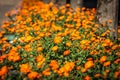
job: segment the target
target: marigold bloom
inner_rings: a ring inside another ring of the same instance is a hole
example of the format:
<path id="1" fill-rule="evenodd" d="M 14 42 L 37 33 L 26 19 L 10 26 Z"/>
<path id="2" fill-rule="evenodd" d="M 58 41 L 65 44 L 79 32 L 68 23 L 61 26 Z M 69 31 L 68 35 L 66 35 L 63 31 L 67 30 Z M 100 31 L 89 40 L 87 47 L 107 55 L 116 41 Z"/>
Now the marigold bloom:
<path id="1" fill-rule="evenodd" d="M 7 54 L 3 54 L 5 55 L 0 56 L 0 61 L 4 60 L 7 56 Z"/>
<path id="2" fill-rule="evenodd" d="M 100 74 L 98 73 L 93 76 L 96 78 L 100 77 Z"/>
<path id="3" fill-rule="evenodd" d="M 83 80 L 91 80 L 90 76 L 86 75 L 88 76 L 85 76 Z"/>
<path id="4" fill-rule="evenodd" d="M 66 71 L 64 74 L 65 77 L 68 77 L 69 75 L 68 71 L 67 73 Z"/>
<path id="5" fill-rule="evenodd" d="M 70 4 L 66 4 L 66 7 L 70 7 Z"/>
<path id="6" fill-rule="evenodd" d="M 107 67 L 108 66 L 112 63 L 109 61 L 105 62 L 104 62 L 103 66 Z"/>
<path id="7" fill-rule="evenodd" d="M 55 37 L 54 39 L 54 43 L 59 44 L 62 40 L 62 38 L 60 37 Z"/>
<path id="8" fill-rule="evenodd" d="M 102 63 L 106 61 L 107 60 L 107 56 L 102 56 L 100 59 L 100 63 Z"/>
<path id="9" fill-rule="evenodd" d="M 112 20 L 108 20 L 109 24 L 110 23 L 114 22 Z"/>
<path id="10" fill-rule="evenodd" d="M 34 79 L 37 78 L 38 74 L 37 72 L 33 71 L 31 71 L 28 75 L 29 80 L 30 79 Z"/>
<path id="11" fill-rule="evenodd" d="M 51 60 L 49 65 L 52 69 L 52 70 L 56 71 L 59 67 L 59 65 L 57 61 L 55 60 Z"/>
<path id="12" fill-rule="evenodd" d="M 94 65 L 93 61 L 87 61 L 85 64 L 85 68 L 87 69 L 93 67 Z"/>
<path id="13" fill-rule="evenodd" d="M 0 76 L 2 76 L 6 74 L 7 74 L 8 70 L 7 66 L 3 66 L 0 70 Z"/>
<path id="14" fill-rule="evenodd" d="M 85 68 L 81 69 L 81 73 L 82 71 L 83 73 L 87 71 L 87 70 L 88 69 Z"/>
<path id="15" fill-rule="evenodd" d="M 76 70 L 80 70 L 80 68 L 82 67 L 78 66 L 77 65 Z"/>
<path id="16" fill-rule="evenodd" d="M 120 58 L 119 58 L 115 60 L 114 63 L 117 64 L 120 62 Z"/>
<path id="17" fill-rule="evenodd" d="M 50 68 L 46 68 L 48 69 L 46 69 L 41 73 L 45 76 L 50 76 L 51 75 Z"/>
<path id="18" fill-rule="evenodd" d="M 23 64 L 21 64 L 20 67 L 20 72 L 22 72 L 26 74 L 27 73 L 31 71 L 31 66 L 27 63 Z"/>
<path id="19" fill-rule="evenodd" d="M 41 55 L 37 56 L 35 60 L 36 60 L 37 64 L 37 68 L 39 68 L 43 67 L 45 62 L 45 57 L 44 59 L 43 55 L 39 54 Z"/>
<path id="20" fill-rule="evenodd" d="M 52 49 L 53 52 L 54 50 L 54 52 L 58 50 L 58 46 L 54 46 Z"/>
<path id="21" fill-rule="evenodd" d="M 66 56 L 70 54 L 70 50 L 67 50 L 63 52 L 63 55 Z"/>
<path id="22" fill-rule="evenodd" d="M 38 47 L 37 50 L 39 52 L 43 50 L 43 47 Z"/>
<path id="23" fill-rule="evenodd" d="M 118 78 L 120 75 L 120 70 L 116 71 L 114 74 L 114 78 Z"/>
<path id="24" fill-rule="evenodd" d="M 8 55 L 8 60 L 11 61 L 15 62 L 20 60 L 21 59 L 20 55 L 16 52 L 12 51 L 14 52 L 10 52 Z"/>
<path id="25" fill-rule="evenodd" d="M 71 46 L 71 42 L 66 42 L 66 46 L 69 47 Z"/>
<path id="26" fill-rule="evenodd" d="M 34 38 L 30 36 L 26 36 L 24 41 L 27 42 L 31 41 L 31 40 Z"/>

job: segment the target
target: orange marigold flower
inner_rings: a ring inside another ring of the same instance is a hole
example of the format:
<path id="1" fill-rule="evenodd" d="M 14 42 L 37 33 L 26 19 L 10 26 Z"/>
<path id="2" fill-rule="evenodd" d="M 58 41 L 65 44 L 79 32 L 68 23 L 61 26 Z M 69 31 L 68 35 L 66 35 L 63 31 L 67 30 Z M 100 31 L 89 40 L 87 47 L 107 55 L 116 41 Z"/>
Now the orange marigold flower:
<path id="1" fill-rule="evenodd" d="M 51 60 L 49 65 L 52 69 L 53 70 L 55 71 L 56 70 L 59 68 L 59 65 L 57 61 L 55 60 Z"/>
<path id="2" fill-rule="evenodd" d="M 39 52 L 43 50 L 43 48 L 42 47 L 38 47 L 37 50 Z"/>
<path id="3" fill-rule="evenodd" d="M 48 69 L 46 69 L 41 73 L 45 76 L 50 76 L 51 75 L 50 68 L 46 68 Z"/>
<path id="4" fill-rule="evenodd" d="M 45 57 L 44 59 L 43 55 L 40 54 L 40 55 L 36 57 L 37 64 L 37 68 L 39 68 L 43 67 L 43 66 L 45 62 Z"/>
<path id="5" fill-rule="evenodd" d="M 115 60 L 114 63 L 117 64 L 120 62 L 120 58 L 119 58 Z"/>
<path id="6" fill-rule="evenodd" d="M 53 52 L 54 50 L 54 52 L 58 50 L 58 46 L 54 46 L 52 49 Z"/>
<path id="7" fill-rule="evenodd" d="M 106 27 L 107 24 L 106 23 L 102 23 L 102 26 L 105 27 Z"/>
<path id="8" fill-rule="evenodd" d="M 102 63 L 106 61 L 107 60 L 107 56 L 102 56 L 100 59 L 100 63 Z"/>
<path id="9" fill-rule="evenodd" d="M 7 74 L 8 70 L 7 66 L 3 66 L 0 70 L 0 76 L 2 76 L 6 74 Z"/>
<path id="10" fill-rule="evenodd" d="M 80 70 L 80 68 L 82 67 L 78 66 L 77 65 L 76 70 Z"/>
<path id="11" fill-rule="evenodd" d="M 92 61 L 94 59 L 92 58 L 87 58 L 87 61 Z"/>
<path id="12" fill-rule="evenodd" d="M 66 62 L 66 64 L 64 66 L 59 69 L 58 73 L 60 74 L 65 72 L 69 72 L 72 71 L 75 65 L 74 62 Z"/>
<path id="13" fill-rule="evenodd" d="M 21 64 L 20 67 L 20 72 L 22 72 L 26 74 L 26 73 L 30 72 L 31 68 L 31 65 L 30 67 L 28 63 L 24 63 L 26 64 Z"/>
<path id="14" fill-rule="evenodd" d="M 114 22 L 112 20 L 108 20 L 109 24 L 110 23 Z"/>
<path id="15" fill-rule="evenodd" d="M 66 4 L 66 7 L 70 7 L 70 4 Z"/>
<path id="16" fill-rule="evenodd" d="M 119 48 L 119 45 L 116 45 L 112 46 L 112 49 L 115 50 Z"/>
<path id="17" fill-rule="evenodd" d="M 120 70 L 116 71 L 114 74 L 114 78 L 118 78 L 120 75 Z"/>
<path id="18" fill-rule="evenodd" d="M 62 40 L 62 38 L 60 37 L 55 37 L 54 39 L 54 43 L 59 44 Z"/>
<path id="19" fill-rule="evenodd" d="M 89 44 L 90 41 L 88 40 L 83 40 L 79 43 L 82 45 L 86 45 Z"/>
<path id="20" fill-rule="evenodd" d="M 120 29 L 118 29 L 118 34 L 120 34 Z"/>
<path id="21" fill-rule="evenodd" d="M 0 61 L 5 59 L 7 56 L 7 54 L 3 54 L 5 55 L 0 56 Z"/>
<path id="22" fill-rule="evenodd" d="M 32 36 L 26 36 L 24 41 L 27 42 L 31 41 L 33 38 Z"/>
<path id="23" fill-rule="evenodd" d="M 85 68 L 87 69 L 93 67 L 94 65 L 93 61 L 87 61 L 85 64 Z"/>
<path id="24" fill-rule="evenodd" d="M 93 76 L 96 78 L 100 77 L 100 74 L 98 73 Z"/>
<path id="25" fill-rule="evenodd" d="M 88 76 L 85 76 L 83 80 L 91 80 L 90 76 L 86 75 Z"/>
<path id="26" fill-rule="evenodd" d="M 44 58 L 42 54 L 39 55 L 35 58 L 37 62 L 39 62 L 43 60 Z"/>
<path id="27" fill-rule="evenodd" d="M 69 47 L 71 46 L 71 42 L 66 42 L 66 46 Z"/>
<path id="28" fill-rule="evenodd" d="M 11 61 L 15 62 L 20 60 L 21 59 L 20 55 L 16 52 L 12 51 L 14 52 L 10 52 L 8 55 L 8 60 Z"/>
<path id="29" fill-rule="evenodd" d="M 83 11 L 87 8 L 84 7 L 82 7 L 82 11 Z"/>
<path id="30" fill-rule="evenodd" d="M 110 65 L 112 63 L 109 61 L 105 62 L 104 62 L 103 66 L 105 66 L 105 67 Z"/>
<path id="31" fill-rule="evenodd" d="M 64 74 L 65 77 L 68 77 L 69 75 L 68 71 L 67 73 L 66 71 Z"/>
<path id="32" fill-rule="evenodd" d="M 33 71 L 31 71 L 28 75 L 29 80 L 30 79 L 34 79 L 37 78 L 38 74 L 37 72 Z"/>
<path id="33" fill-rule="evenodd" d="M 108 69 L 106 69 L 105 72 L 108 73 L 111 71 Z"/>
<path id="34" fill-rule="evenodd" d="M 43 60 L 37 63 L 37 68 L 42 68 L 43 67 L 45 63 L 45 59 L 43 59 Z"/>
<path id="35" fill-rule="evenodd" d="M 65 50 L 67 51 L 64 51 L 63 55 L 66 56 L 70 54 L 70 50 Z"/>
<path id="36" fill-rule="evenodd" d="M 82 72 L 84 73 L 88 70 L 86 68 L 82 68 L 81 71 Z"/>

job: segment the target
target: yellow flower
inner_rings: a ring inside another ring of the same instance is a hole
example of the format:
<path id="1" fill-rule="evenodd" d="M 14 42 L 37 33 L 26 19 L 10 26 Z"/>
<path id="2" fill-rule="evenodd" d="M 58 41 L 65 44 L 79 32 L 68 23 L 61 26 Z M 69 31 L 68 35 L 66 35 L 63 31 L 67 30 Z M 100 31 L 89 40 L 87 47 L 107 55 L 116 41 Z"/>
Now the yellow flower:
<path id="1" fill-rule="evenodd" d="M 28 42 L 32 40 L 34 38 L 30 36 L 26 36 L 25 38 L 25 42 Z"/>
<path id="2" fill-rule="evenodd" d="M 54 50 L 54 52 L 58 50 L 58 46 L 54 46 L 52 49 L 53 52 Z"/>
<path id="3" fill-rule="evenodd" d="M 66 42 L 66 46 L 69 47 L 71 46 L 71 42 Z"/>
<path id="4" fill-rule="evenodd" d="M 59 44 L 62 40 L 62 38 L 60 37 L 55 37 L 54 39 L 54 43 Z"/>
<path id="5" fill-rule="evenodd" d="M 93 67 L 94 65 L 93 61 L 87 61 L 85 64 L 85 68 L 87 69 Z"/>

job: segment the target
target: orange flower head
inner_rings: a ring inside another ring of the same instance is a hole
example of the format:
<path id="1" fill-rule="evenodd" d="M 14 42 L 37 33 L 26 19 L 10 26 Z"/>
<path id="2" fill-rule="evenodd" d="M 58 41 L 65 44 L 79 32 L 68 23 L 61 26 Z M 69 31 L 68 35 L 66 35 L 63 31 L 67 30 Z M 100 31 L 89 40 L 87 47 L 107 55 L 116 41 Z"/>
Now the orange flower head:
<path id="1" fill-rule="evenodd" d="M 46 68 L 48 69 L 46 69 L 41 73 L 45 76 L 50 76 L 51 75 L 50 68 Z"/>
<path id="2" fill-rule="evenodd" d="M 3 66 L 0 70 L 0 76 L 2 76 L 6 74 L 7 74 L 8 70 L 7 66 Z"/>
<path id="3" fill-rule="evenodd" d="M 76 70 L 80 70 L 80 68 L 82 67 L 78 66 L 77 65 Z"/>
<path id="4" fill-rule="evenodd" d="M 59 44 L 62 40 L 62 38 L 60 37 L 55 37 L 54 39 L 54 43 Z"/>
<path id="5" fill-rule="evenodd" d="M 94 65 L 93 61 L 87 61 L 85 64 L 85 68 L 87 69 L 93 67 Z"/>
<path id="6" fill-rule="evenodd" d="M 37 78 L 38 74 L 37 72 L 33 71 L 29 73 L 28 76 L 29 79 L 33 79 Z"/>
<path id="7" fill-rule="evenodd" d="M 105 62 L 104 62 L 103 66 L 107 67 L 108 66 L 112 63 L 109 61 Z"/>
<path id="8" fill-rule="evenodd" d="M 107 60 L 107 56 L 102 56 L 100 59 L 100 63 L 102 63 L 106 61 Z"/>
<path id="9" fill-rule="evenodd" d="M 68 71 L 67 73 L 66 71 L 64 74 L 65 77 L 68 77 L 69 75 Z"/>
<path id="10" fill-rule="evenodd" d="M 71 46 L 71 42 L 66 42 L 66 46 L 69 47 Z"/>
<path id="11" fill-rule="evenodd" d="M 70 7 L 70 4 L 66 4 L 66 7 Z"/>
<path id="12" fill-rule="evenodd" d="M 85 68 L 81 69 L 81 72 L 85 73 L 87 70 L 88 69 Z"/>
<path id="13" fill-rule="evenodd" d="M 49 65 L 52 69 L 52 70 L 56 71 L 59 67 L 59 65 L 57 61 L 55 60 L 51 60 Z"/>
<path id="14" fill-rule="evenodd" d="M 39 52 L 40 52 L 44 49 L 42 47 L 38 47 L 37 50 Z"/>
<path id="15" fill-rule="evenodd" d="M 21 64 L 20 67 L 20 72 L 22 72 L 26 74 L 26 73 L 30 72 L 31 68 L 28 63 L 24 63 L 26 64 Z"/>
<path id="16" fill-rule="evenodd" d="M 63 55 L 66 56 L 70 54 L 70 50 L 65 50 L 67 51 L 64 51 Z"/>
<path id="17" fill-rule="evenodd" d="M 86 75 L 88 76 L 85 76 L 83 80 L 91 80 L 90 76 Z"/>
<path id="18" fill-rule="evenodd" d="M 54 52 L 58 50 L 58 46 L 54 46 L 52 49 L 53 53 Z"/>
<path id="19" fill-rule="evenodd" d="M 96 78 L 100 77 L 100 74 L 98 73 L 93 76 Z"/>
<path id="20" fill-rule="evenodd" d="M 114 78 L 118 78 L 120 75 L 120 70 L 116 71 L 114 74 Z"/>
<path id="21" fill-rule="evenodd" d="M 108 20 L 109 24 L 110 23 L 114 22 L 112 20 Z"/>

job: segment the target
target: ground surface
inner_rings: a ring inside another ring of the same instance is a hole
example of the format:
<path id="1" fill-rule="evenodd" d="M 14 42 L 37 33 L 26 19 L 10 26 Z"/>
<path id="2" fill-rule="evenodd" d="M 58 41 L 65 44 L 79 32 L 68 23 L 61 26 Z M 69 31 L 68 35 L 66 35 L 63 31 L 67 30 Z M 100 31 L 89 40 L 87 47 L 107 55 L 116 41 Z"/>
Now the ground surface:
<path id="1" fill-rule="evenodd" d="M 2 21 L 7 19 L 8 18 L 4 16 L 5 13 L 13 9 L 19 4 L 21 0 L 0 0 L 0 26 L 2 22 Z"/>

